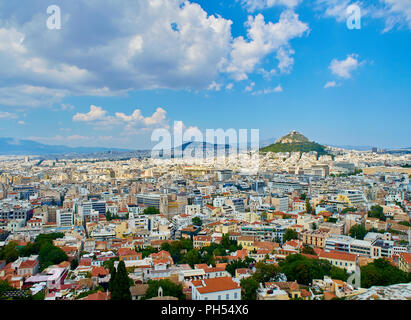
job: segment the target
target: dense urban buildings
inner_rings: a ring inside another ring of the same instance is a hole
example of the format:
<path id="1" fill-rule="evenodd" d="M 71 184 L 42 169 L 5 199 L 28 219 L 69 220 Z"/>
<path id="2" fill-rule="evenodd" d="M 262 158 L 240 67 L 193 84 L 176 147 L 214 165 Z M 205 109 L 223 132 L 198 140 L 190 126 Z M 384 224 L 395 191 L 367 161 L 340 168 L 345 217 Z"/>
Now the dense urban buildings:
<path id="1" fill-rule="evenodd" d="M 385 261 L 391 272 L 398 272 L 400 281 L 408 284 L 410 277 L 411 198 L 410 169 L 410 155 L 352 151 L 328 147 L 328 154 L 281 152 L 261 152 L 259 158 L 259 171 L 252 174 L 243 173 L 235 163 L 224 166 L 219 162 L 192 163 L 193 159 L 172 159 L 132 158 L 124 160 L 92 159 L 66 159 L 44 160 L 10 157 L 0 161 L 0 280 L 6 282 L 11 289 L 2 293 L 5 297 L 15 292 L 48 300 L 74 299 L 95 300 L 121 299 L 110 280 L 113 275 L 129 277 L 130 281 L 125 299 L 262 300 L 279 300 L 300 299 L 309 300 L 365 297 L 368 289 L 382 284 L 367 278 L 368 268 L 376 268 Z M 308 279 L 295 270 L 300 263 L 307 268 Z M 349 278 L 357 272 L 362 274 L 362 282 L 358 285 Z M 323 260 L 320 275 L 312 274 L 313 266 Z"/>

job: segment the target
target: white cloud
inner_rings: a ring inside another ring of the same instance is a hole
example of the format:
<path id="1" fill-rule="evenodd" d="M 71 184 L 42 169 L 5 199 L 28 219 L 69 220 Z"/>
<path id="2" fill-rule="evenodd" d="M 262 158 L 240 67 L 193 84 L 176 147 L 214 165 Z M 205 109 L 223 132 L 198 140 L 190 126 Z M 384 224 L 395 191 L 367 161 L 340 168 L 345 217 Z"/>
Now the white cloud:
<path id="1" fill-rule="evenodd" d="M 219 91 L 221 90 L 222 84 L 220 83 L 218 83 L 214 81 L 209 85 L 208 90 L 212 90 Z"/>
<path id="2" fill-rule="evenodd" d="M 347 18 L 348 18 L 347 9 L 350 5 L 355 4 L 359 6 L 361 10 L 361 18 L 368 17 L 366 18 L 382 19 L 385 23 L 384 33 L 394 28 L 395 26 L 411 28 L 411 0 L 390 0 L 368 1 L 335 0 L 316 0 L 315 4 L 318 11 L 321 11 L 323 16 L 333 18 L 338 22 L 345 23 Z"/>
<path id="3" fill-rule="evenodd" d="M 324 88 L 327 88 L 336 87 L 337 85 L 336 81 L 328 81 L 324 86 Z"/>
<path id="4" fill-rule="evenodd" d="M 252 92 L 252 95 L 264 95 L 274 93 L 283 92 L 283 89 L 281 85 L 276 86 L 278 87 L 271 88 L 267 88 L 265 89 Z"/>
<path id="5" fill-rule="evenodd" d="M 384 31 L 385 32 L 389 31 L 397 25 L 401 26 L 405 26 L 411 29 L 411 1 L 407 0 L 382 0 L 386 6 L 384 8 L 375 12 L 373 16 L 378 17 L 384 18 L 386 23 Z"/>
<path id="6" fill-rule="evenodd" d="M 245 87 L 245 92 L 251 92 L 253 89 L 255 85 L 255 82 L 251 82 L 250 84 Z"/>
<path id="7" fill-rule="evenodd" d="M 291 56 L 295 53 L 293 49 L 289 48 L 285 48 L 281 47 L 277 52 L 277 58 L 279 62 L 278 68 L 280 69 L 281 73 L 290 73 L 293 65 L 294 63 L 294 58 Z"/>
<path id="8" fill-rule="evenodd" d="M 252 12 L 257 10 L 261 10 L 269 8 L 276 6 L 280 6 L 292 8 L 296 7 L 302 0 L 238 0 L 236 1 L 241 1 L 241 3 L 248 11 Z"/>
<path id="9" fill-rule="evenodd" d="M 46 30 L 45 23 L 47 16 L 44 9 L 50 4 L 48 0 L 37 0 L 35 6 L 30 0 L 20 0 L 18 6 L 10 2 L 3 3 L 0 15 L 0 60 L 1 78 L 8 79 L 13 85 L 13 91 L 22 86 L 31 86 L 42 87 L 52 90 L 64 91 L 68 95 L 116 95 L 132 90 L 139 90 L 163 88 L 174 89 L 206 89 L 208 85 L 218 77 L 222 61 L 228 57 L 232 42 L 231 27 L 232 21 L 221 17 L 207 14 L 199 4 L 178 0 L 142 0 L 138 1 L 118 0 L 90 0 L 64 7 L 62 11 L 62 29 L 57 31 Z M 28 106 L 38 106 L 37 100 L 30 103 L 31 95 L 27 93 L 19 98 L 28 102 Z M 6 105 L 10 105 L 3 99 L 0 103 Z M 46 98 L 44 105 L 48 105 L 50 101 Z"/>
<path id="10" fill-rule="evenodd" d="M 234 86 L 234 84 L 232 83 L 230 83 L 226 85 L 226 89 L 228 90 L 232 90 Z"/>
<path id="11" fill-rule="evenodd" d="M 352 54 L 347 56 L 346 60 L 341 60 L 333 59 L 329 67 L 330 68 L 332 73 L 342 78 L 351 78 L 351 73 L 359 67 L 361 63 L 360 63 L 358 59 L 358 55 L 354 54 Z"/>
<path id="12" fill-rule="evenodd" d="M 255 17 L 249 16 L 246 25 L 248 29 L 247 32 L 248 38 L 247 40 L 240 36 L 234 40 L 229 62 L 226 68 L 226 72 L 230 73 L 235 80 L 244 80 L 248 78 L 248 74 L 254 72 L 256 68 L 266 56 L 277 51 L 279 55 L 280 64 L 283 70 L 290 68 L 292 63 L 289 59 L 289 55 L 293 52 L 289 47 L 289 41 L 294 38 L 302 36 L 309 29 L 307 24 L 300 21 L 297 14 L 291 11 L 284 11 L 281 15 L 279 21 L 276 23 L 269 22 L 265 23 L 263 14 L 259 14 Z"/>
<path id="13" fill-rule="evenodd" d="M 90 110 L 89 112 L 84 114 L 80 113 L 76 113 L 73 117 L 73 121 L 82 122 L 89 122 L 101 120 L 107 120 L 106 115 L 107 111 L 103 110 L 102 108 L 97 106 L 92 105 L 90 106 Z"/>
<path id="14" fill-rule="evenodd" d="M 4 119 L 9 120 L 18 118 L 17 114 L 8 112 L 0 112 L 0 119 Z"/>
<path id="15" fill-rule="evenodd" d="M 73 117 L 73 121 L 90 123 L 94 125 L 96 129 L 104 129 L 111 128 L 115 126 L 119 126 L 124 127 L 123 134 L 138 134 L 144 131 L 151 130 L 157 128 L 168 128 L 168 121 L 166 117 L 167 112 L 161 108 L 157 108 L 155 112 L 151 116 L 145 117 L 142 114 L 140 109 L 135 109 L 130 115 L 120 112 L 116 112 L 114 116 L 108 114 L 102 107 L 91 105 L 89 113 L 76 113 Z"/>
<path id="16" fill-rule="evenodd" d="M 75 109 L 75 107 L 73 105 L 69 104 L 61 104 L 61 110 L 66 111 L 71 111 Z"/>

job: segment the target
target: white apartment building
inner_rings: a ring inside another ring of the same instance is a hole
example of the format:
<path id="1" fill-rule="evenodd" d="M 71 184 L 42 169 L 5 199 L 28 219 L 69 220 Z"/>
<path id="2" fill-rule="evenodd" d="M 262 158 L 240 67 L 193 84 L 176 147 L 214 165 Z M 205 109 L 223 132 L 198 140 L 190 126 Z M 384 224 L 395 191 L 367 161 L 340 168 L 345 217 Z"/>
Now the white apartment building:
<path id="1" fill-rule="evenodd" d="M 220 277 L 218 278 L 213 278 L 209 279 L 199 280 L 192 281 L 192 300 L 241 300 L 241 287 L 230 277 Z"/>

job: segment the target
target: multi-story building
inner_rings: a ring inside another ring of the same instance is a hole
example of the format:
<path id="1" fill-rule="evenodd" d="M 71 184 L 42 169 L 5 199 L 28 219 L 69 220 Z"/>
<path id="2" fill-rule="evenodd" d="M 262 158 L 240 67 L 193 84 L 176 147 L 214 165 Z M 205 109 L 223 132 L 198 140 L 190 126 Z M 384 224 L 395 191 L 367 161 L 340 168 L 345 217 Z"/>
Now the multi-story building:
<path id="1" fill-rule="evenodd" d="M 305 231 L 300 234 L 300 238 L 303 242 L 303 244 L 309 245 L 318 248 L 324 248 L 326 244 L 326 241 L 329 236 L 329 234 L 325 232 L 321 231 L 317 231 L 310 230 L 306 231 Z"/>
<path id="2" fill-rule="evenodd" d="M 198 280 L 192 281 L 192 300 L 241 300 L 241 287 L 230 277 L 219 277 L 210 279 Z"/>

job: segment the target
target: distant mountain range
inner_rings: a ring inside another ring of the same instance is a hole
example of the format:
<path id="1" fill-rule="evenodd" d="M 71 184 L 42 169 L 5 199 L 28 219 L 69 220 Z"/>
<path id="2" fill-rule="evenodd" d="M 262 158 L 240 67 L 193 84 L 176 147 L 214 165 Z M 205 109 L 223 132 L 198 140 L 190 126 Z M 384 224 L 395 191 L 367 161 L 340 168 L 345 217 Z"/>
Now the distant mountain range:
<path id="1" fill-rule="evenodd" d="M 285 152 L 308 152 L 315 151 L 319 155 L 323 155 L 328 154 L 326 147 L 315 142 L 310 141 L 310 140 L 300 133 L 294 130 L 288 134 L 279 139 L 273 144 L 264 147 L 259 150 L 262 152 L 272 152 L 276 153 Z"/>
<path id="2" fill-rule="evenodd" d="M 59 145 L 48 145 L 37 142 L 30 140 L 22 140 L 11 138 L 0 138 L 0 155 L 49 155 L 70 154 L 74 153 L 83 154 L 99 152 L 106 152 L 110 151 L 121 152 L 126 152 L 131 151 L 126 149 L 107 148 L 97 147 L 71 147 Z"/>
<path id="3" fill-rule="evenodd" d="M 75 158 L 78 155 L 87 155 L 101 157 L 109 157 L 111 153 L 116 158 L 123 156 L 128 157 L 143 154 L 150 153 L 150 150 L 136 150 L 115 148 L 93 147 L 70 147 L 62 145 L 48 145 L 30 140 L 23 140 L 12 138 L 0 138 L 0 155 L 12 156 L 18 156 L 33 155 L 39 156 L 70 155 Z M 303 152 L 316 151 L 320 154 L 327 154 L 326 146 L 310 141 L 303 135 L 295 131 L 292 132 L 272 143 L 273 139 L 260 140 L 261 152 Z M 190 150 L 201 148 L 205 151 L 215 150 L 223 148 L 229 149 L 229 145 L 221 145 L 198 142 L 186 142 L 181 146 L 183 151 L 189 148 Z M 344 146 L 328 145 L 349 150 L 367 151 L 373 148 L 370 146 Z M 389 153 L 411 153 L 411 148 L 391 148 L 386 150 Z M 174 154 L 174 149 L 170 149 L 171 153 Z"/>

